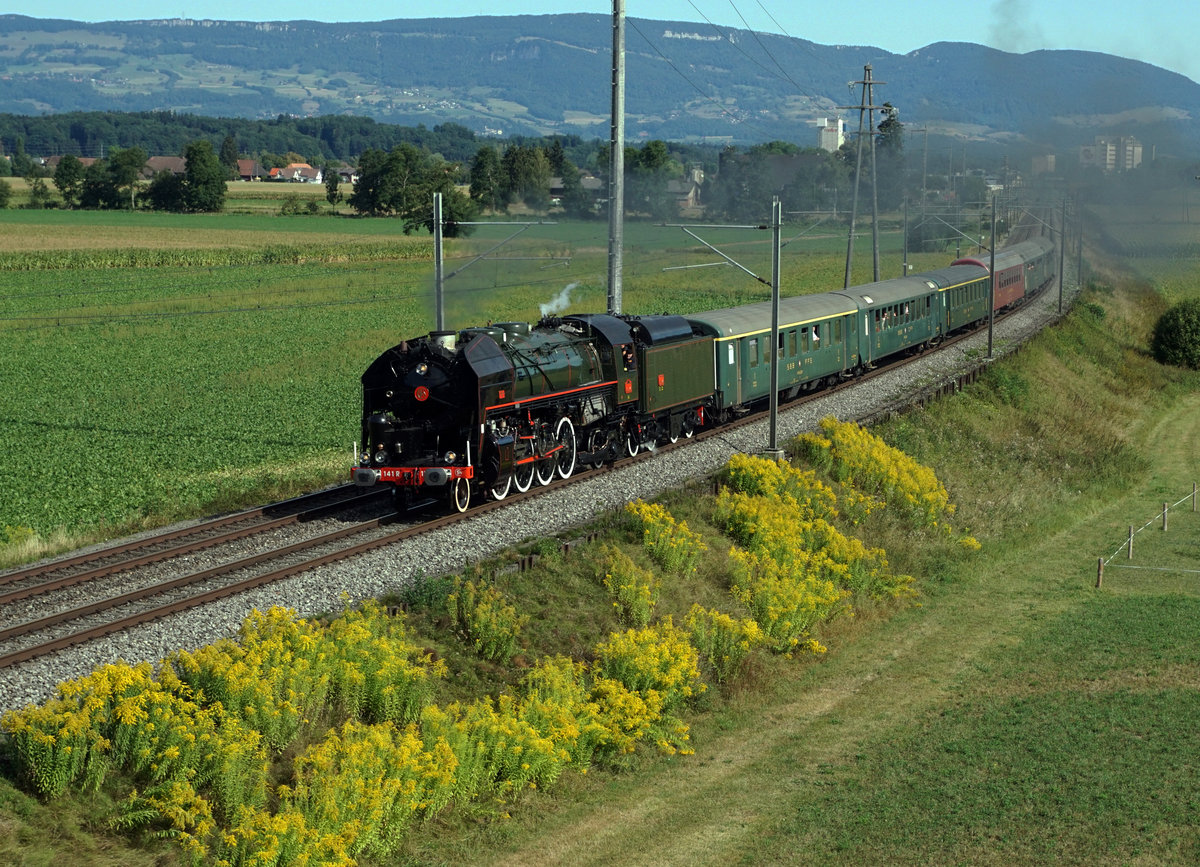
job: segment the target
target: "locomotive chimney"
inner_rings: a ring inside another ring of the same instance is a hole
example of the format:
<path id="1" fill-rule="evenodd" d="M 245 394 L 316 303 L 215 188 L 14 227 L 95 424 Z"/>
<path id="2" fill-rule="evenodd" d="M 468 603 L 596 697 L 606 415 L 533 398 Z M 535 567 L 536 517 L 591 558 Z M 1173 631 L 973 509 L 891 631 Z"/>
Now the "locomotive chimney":
<path id="1" fill-rule="evenodd" d="M 456 344 L 456 332 L 450 331 L 431 331 L 429 335 L 430 343 L 449 352 L 454 352 Z"/>

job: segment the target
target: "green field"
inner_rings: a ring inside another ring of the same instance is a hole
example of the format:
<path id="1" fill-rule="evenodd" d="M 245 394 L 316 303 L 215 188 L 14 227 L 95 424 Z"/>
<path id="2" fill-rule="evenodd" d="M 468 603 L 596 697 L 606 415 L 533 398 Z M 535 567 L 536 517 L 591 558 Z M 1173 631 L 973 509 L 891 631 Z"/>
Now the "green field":
<path id="1" fill-rule="evenodd" d="M 434 327 L 432 242 L 428 236 L 403 236 L 393 220 L 319 216 L 117 214 L 10 210 L 0 212 L 0 361 L 5 399 L 0 416 L 0 528 L 21 546 L 7 546 L 7 562 L 102 537 L 297 493 L 345 478 L 360 431 L 359 374 L 382 350 Z M 602 311 L 607 303 L 606 223 L 482 226 L 471 239 L 447 242 L 446 314 L 448 327 L 539 318 L 539 309 L 570 285 L 570 311 Z M 635 224 L 627 228 L 623 310 L 633 313 L 686 312 L 769 298 L 770 233 L 746 230 L 706 230 L 701 235 L 763 280 L 732 267 L 678 229 Z M 786 295 L 841 287 L 845 240 L 812 233 L 784 247 L 781 286 Z M 888 274 L 899 273 L 898 235 L 886 233 Z M 860 241 L 856 272 L 870 273 L 869 252 Z M 911 258 L 920 267 L 944 264 L 944 254 Z"/>

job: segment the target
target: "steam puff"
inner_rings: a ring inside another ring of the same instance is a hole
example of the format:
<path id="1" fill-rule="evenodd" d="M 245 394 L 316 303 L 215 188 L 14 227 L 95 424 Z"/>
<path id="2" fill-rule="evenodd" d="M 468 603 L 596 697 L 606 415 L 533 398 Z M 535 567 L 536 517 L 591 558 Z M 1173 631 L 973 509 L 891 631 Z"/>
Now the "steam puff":
<path id="1" fill-rule="evenodd" d="M 544 317 L 555 315 L 566 309 L 570 301 L 570 294 L 574 288 L 578 287 L 578 282 L 573 282 L 568 285 L 552 299 L 548 303 L 540 304 L 540 315 Z"/>

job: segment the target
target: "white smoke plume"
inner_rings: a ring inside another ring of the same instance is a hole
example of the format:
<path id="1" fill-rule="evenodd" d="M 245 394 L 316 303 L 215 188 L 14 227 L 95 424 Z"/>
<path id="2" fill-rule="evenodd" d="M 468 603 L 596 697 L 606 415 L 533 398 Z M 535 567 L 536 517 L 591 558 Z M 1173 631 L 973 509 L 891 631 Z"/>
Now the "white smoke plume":
<path id="1" fill-rule="evenodd" d="M 578 286 L 578 282 L 572 282 L 547 303 L 539 305 L 541 317 L 545 317 L 555 315 L 566 309 L 570 302 L 570 293 Z"/>

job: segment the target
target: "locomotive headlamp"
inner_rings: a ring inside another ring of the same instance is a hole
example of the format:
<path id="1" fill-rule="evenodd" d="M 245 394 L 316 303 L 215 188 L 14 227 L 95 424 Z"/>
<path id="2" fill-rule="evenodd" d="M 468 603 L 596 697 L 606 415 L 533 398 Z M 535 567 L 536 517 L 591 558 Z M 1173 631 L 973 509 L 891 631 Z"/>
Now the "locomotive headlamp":
<path id="1" fill-rule="evenodd" d="M 428 364 L 424 362 L 420 362 L 415 366 L 415 371 L 418 375 L 425 376 L 428 372 Z"/>
<path id="2" fill-rule="evenodd" d="M 453 464 L 457 457 L 457 453 L 452 450 L 445 453 L 444 458 L 445 463 L 449 464 Z"/>
<path id="3" fill-rule="evenodd" d="M 381 464 L 385 462 L 387 455 L 383 446 L 380 446 L 374 455 L 374 462 L 377 464 Z"/>

